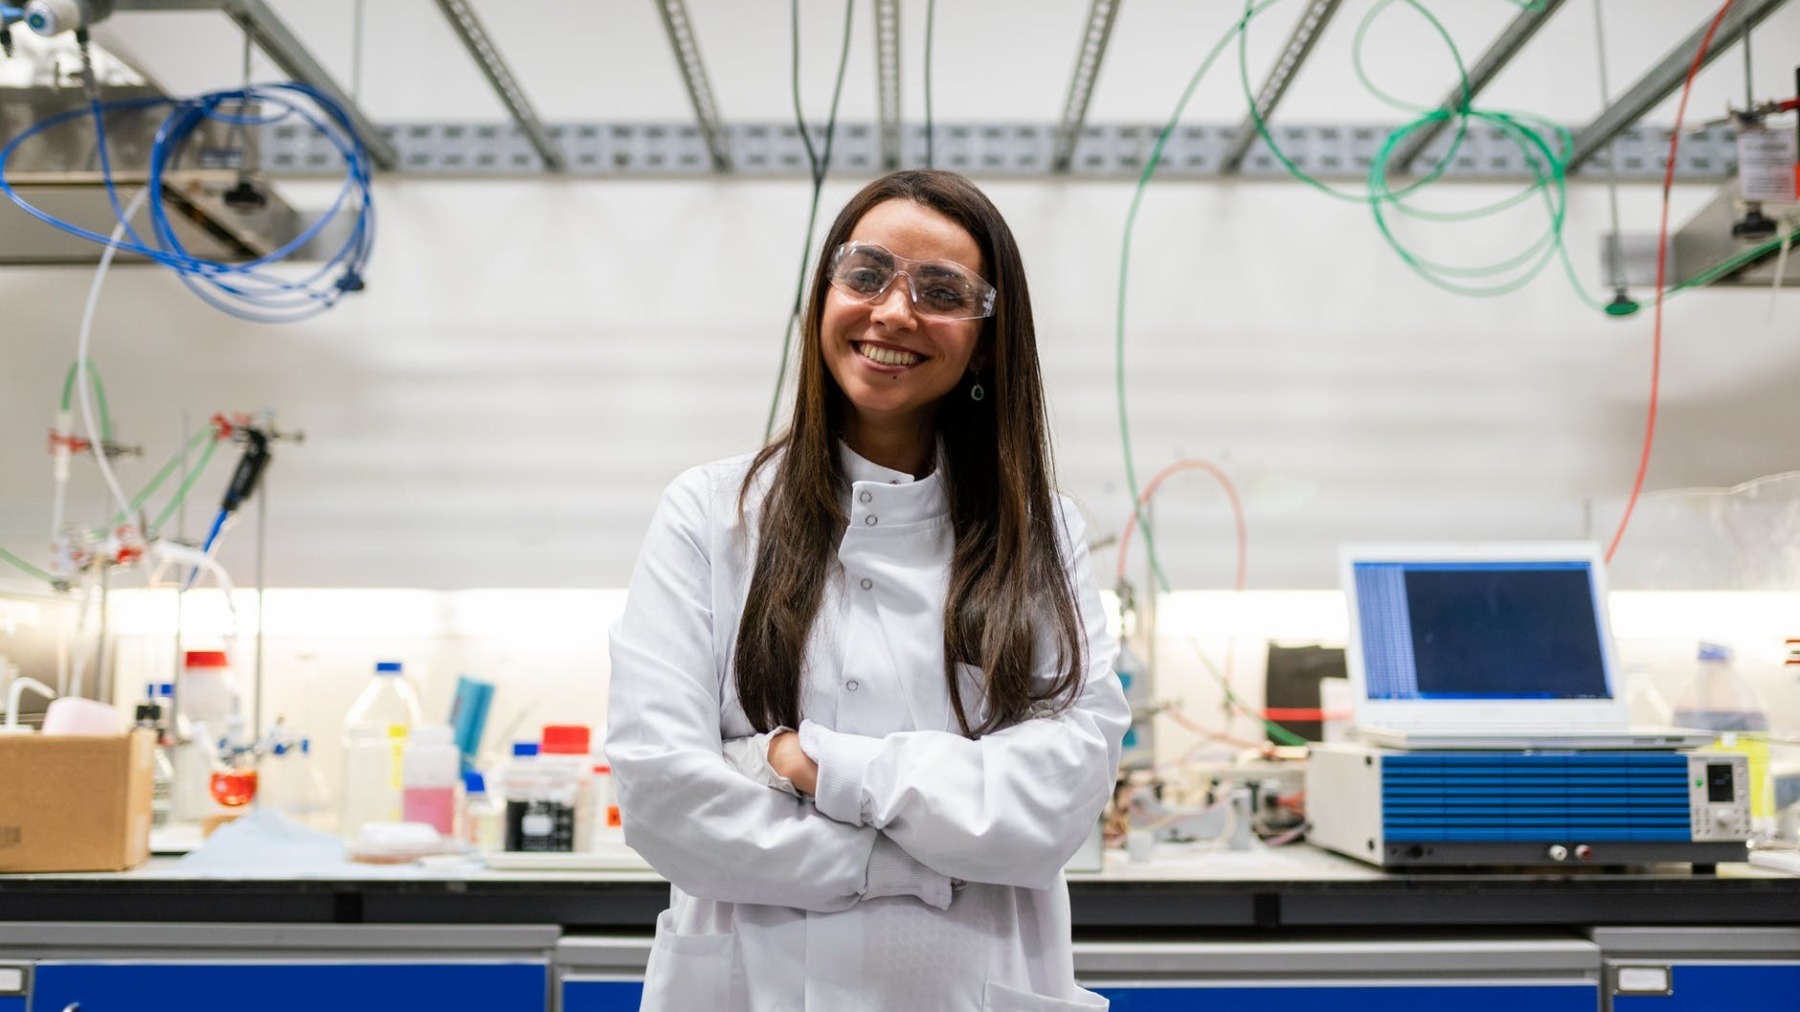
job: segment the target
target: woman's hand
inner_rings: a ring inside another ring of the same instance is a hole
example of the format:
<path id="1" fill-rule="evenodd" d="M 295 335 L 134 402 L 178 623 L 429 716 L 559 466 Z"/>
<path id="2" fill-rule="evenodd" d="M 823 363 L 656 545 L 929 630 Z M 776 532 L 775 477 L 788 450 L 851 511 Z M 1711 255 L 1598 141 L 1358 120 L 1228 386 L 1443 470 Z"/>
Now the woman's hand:
<path id="1" fill-rule="evenodd" d="M 802 793 L 809 796 L 816 794 L 818 766 L 801 748 L 798 734 L 792 731 L 782 731 L 769 742 L 768 764 L 778 774 L 785 777 Z"/>

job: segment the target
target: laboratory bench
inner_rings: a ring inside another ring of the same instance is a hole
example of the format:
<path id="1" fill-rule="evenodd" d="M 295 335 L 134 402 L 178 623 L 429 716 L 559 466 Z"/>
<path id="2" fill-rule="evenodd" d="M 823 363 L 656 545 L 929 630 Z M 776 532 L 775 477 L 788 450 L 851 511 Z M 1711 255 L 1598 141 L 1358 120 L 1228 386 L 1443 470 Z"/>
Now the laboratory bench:
<path id="1" fill-rule="evenodd" d="M 1722 864 L 1714 874 L 1695 874 L 1684 864 L 1629 870 L 1388 872 L 1301 844 L 1253 852 L 1208 851 L 1159 846 L 1153 860 L 1137 864 L 1110 850 L 1103 871 L 1067 874 L 1076 932 L 1139 931 L 1157 933 L 1508 926 L 1580 928 L 1599 925 L 1800 926 L 1800 877 L 1740 864 Z M 135 870 L 119 873 L 0 875 L 0 921 L 192 922 L 323 924 L 554 924 L 574 930 L 650 930 L 669 899 L 667 882 L 647 868 L 586 871 L 439 871 L 407 866 L 347 866 L 354 875 L 294 877 L 276 872 L 193 872 L 177 857 L 157 857 Z"/>
<path id="2" fill-rule="evenodd" d="M 1800 878 L 1744 865 L 1721 865 L 1713 875 L 1673 866 L 1614 873 L 1450 872 L 1391 874 L 1301 845 L 1264 852 L 1164 853 L 1141 865 L 1109 852 L 1104 872 L 1069 874 L 1079 979 L 1109 997 L 1118 1012 L 1284 1008 L 1284 1012 L 1440 1009 L 1453 1002 L 1460 1012 L 1682 1012 L 1702 1008 L 1800 1009 Z M 388 1010 L 399 1000 L 452 1012 L 603 1012 L 635 1008 L 655 917 L 667 902 L 667 883 L 648 870 L 447 872 L 372 868 L 338 876 L 200 875 L 170 857 L 122 874 L 0 875 L 0 1012 L 153 1012 L 186 1008 L 194 993 L 250 995 L 260 1010 L 316 1009 L 325 994 L 336 1012 Z"/>

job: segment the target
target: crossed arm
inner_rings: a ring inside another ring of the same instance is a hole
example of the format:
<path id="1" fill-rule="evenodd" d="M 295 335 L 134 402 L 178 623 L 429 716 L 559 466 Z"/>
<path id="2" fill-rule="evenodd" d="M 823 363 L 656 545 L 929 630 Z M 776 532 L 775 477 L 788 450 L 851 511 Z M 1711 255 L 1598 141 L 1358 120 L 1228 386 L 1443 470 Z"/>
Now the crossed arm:
<path id="1" fill-rule="evenodd" d="M 937 906 L 948 906 L 950 878 L 1040 888 L 1050 884 L 1089 830 L 1086 812 L 1097 813 L 1110 792 L 1129 711 L 1110 668 L 1111 647 L 1078 531 L 1071 538 L 1080 608 L 1090 642 L 1086 683 L 1074 706 L 1058 716 L 1033 719 L 973 741 L 945 730 L 906 732 L 875 738 L 840 733 L 811 723 L 771 738 L 767 761 L 811 800 L 764 787 L 726 763 L 721 739 L 706 521 L 707 488 L 692 471 L 670 487 L 646 540 L 622 620 L 614 632 L 608 751 L 620 788 L 627 841 L 683 891 L 703 898 L 831 911 L 877 896 L 910 895 Z"/>

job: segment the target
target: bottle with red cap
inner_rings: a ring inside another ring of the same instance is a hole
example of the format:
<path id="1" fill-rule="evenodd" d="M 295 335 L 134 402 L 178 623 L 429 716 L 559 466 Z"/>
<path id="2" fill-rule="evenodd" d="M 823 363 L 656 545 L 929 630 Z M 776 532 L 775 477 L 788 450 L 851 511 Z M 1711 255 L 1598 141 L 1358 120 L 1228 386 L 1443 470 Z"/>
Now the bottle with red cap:
<path id="1" fill-rule="evenodd" d="M 543 729 L 539 754 L 539 769 L 545 784 L 554 794 L 553 802 L 568 811 L 571 823 L 566 847 L 558 838 L 557 850 L 584 852 L 588 850 L 592 832 L 592 813 L 587 803 L 591 776 L 591 731 L 587 725 L 571 724 L 567 725 L 546 725 Z"/>
<path id="2" fill-rule="evenodd" d="M 182 718 L 191 723 L 206 723 L 215 733 L 223 728 L 227 718 L 238 710 L 238 696 L 228 656 L 222 650 L 187 650 L 184 655 L 183 670 L 177 688 L 177 698 Z"/>
<path id="3" fill-rule="evenodd" d="M 592 852 L 602 851 L 623 843 L 622 821 L 610 764 L 597 763 L 592 766 L 592 777 L 584 798 L 587 807 L 589 830 L 586 850 Z"/>

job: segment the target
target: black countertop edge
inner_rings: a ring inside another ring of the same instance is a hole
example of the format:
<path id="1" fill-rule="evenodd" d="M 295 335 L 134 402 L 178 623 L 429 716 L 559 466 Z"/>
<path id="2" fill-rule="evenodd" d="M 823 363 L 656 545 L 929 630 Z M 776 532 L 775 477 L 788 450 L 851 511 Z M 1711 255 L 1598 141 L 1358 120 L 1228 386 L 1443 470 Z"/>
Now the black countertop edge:
<path id="1" fill-rule="evenodd" d="M 1302 930 L 1323 928 L 1586 927 L 1603 925 L 1800 926 L 1800 878 L 1718 878 L 1710 876 L 1483 876 L 1462 874 L 1335 881 L 1179 881 L 1081 880 L 1069 883 L 1076 930 L 1200 931 L 1217 929 Z M 650 929 L 668 900 L 668 884 L 654 879 L 495 880 L 405 879 L 309 880 L 122 878 L 0 878 L 0 921 L 297 923 L 433 923 L 558 924 L 570 929 Z"/>

